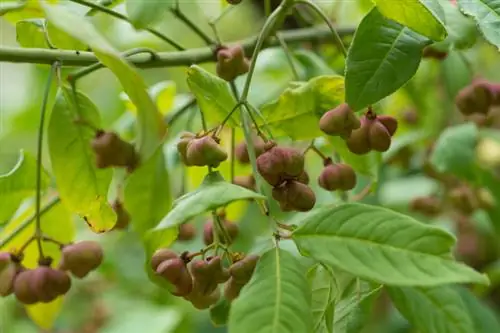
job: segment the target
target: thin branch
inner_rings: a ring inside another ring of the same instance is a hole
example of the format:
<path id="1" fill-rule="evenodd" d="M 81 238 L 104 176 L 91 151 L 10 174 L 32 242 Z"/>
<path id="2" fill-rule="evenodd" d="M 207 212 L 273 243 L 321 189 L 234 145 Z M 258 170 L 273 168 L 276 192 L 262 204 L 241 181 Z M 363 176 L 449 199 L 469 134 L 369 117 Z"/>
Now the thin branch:
<path id="1" fill-rule="evenodd" d="M 56 61 L 60 61 L 63 66 L 76 66 L 80 67 L 87 66 L 100 62 L 93 52 L 62 50 L 55 50 L 36 48 L 0 47 L 0 62 L 25 63 L 43 64 L 50 65 Z M 216 59 L 213 53 L 213 49 L 209 47 L 196 48 L 183 51 L 169 52 L 158 52 L 153 60 L 149 54 L 139 54 L 126 58 L 130 63 L 140 68 L 159 68 L 166 67 L 187 66 L 215 61 Z M 286 43 L 298 43 L 311 41 L 324 42 L 331 39 L 331 31 L 326 27 L 315 27 L 279 32 Z M 256 36 L 249 38 L 231 44 L 242 45 L 246 54 L 252 54 L 257 40 Z M 336 29 L 341 37 L 354 34 L 354 28 L 348 27 Z M 265 48 L 279 45 L 277 38 L 269 38 L 262 47 Z"/>
<path id="2" fill-rule="evenodd" d="M 180 10 L 179 6 L 174 6 L 176 7 L 171 8 L 171 13 L 175 16 L 185 24 L 196 34 L 209 46 L 218 44 L 217 43 L 217 42 L 209 36 L 202 30 L 188 17 Z"/>
<path id="3" fill-rule="evenodd" d="M 281 36 L 280 33 L 276 33 L 276 37 L 278 40 L 285 54 L 295 80 L 300 80 L 300 78 L 294 62 L 294 58 L 293 54 Z"/>
<path id="4" fill-rule="evenodd" d="M 70 1 L 87 7 L 104 13 L 116 18 L 130 23 L 128 17 L 124 15 L 96 3 L 85 1 L 87 0 L 70 0 Z M 176 42 L 158 31 L 150 28 L 146 28 L 145 30 L 171 45 L 173 47 L 178 50 L 185 50 L 185 48 L 180 45 Z"/>

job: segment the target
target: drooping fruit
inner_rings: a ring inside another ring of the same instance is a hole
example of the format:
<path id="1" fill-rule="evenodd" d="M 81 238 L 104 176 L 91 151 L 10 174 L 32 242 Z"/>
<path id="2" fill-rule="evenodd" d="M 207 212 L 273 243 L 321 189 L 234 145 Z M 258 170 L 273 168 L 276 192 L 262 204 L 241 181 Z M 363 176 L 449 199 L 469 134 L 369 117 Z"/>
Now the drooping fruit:
<path id="1" fill-rule="evenodd" d="M 273 198 L 279 202 L 280 206 L 283 211 L 289 211 L 294 210 L 304 212 L 311 210 L 315 206 L 316 198 L 314 192 L 306 185 L 294 180 L 289 180 L 277 187 L 274 187 L 272 193 Z"/>
<path id="2" fill-rule="evenodd" d="M 231 301 L 238 297 L 241 290 L 250 280 L 252 276 L 260 256 L 254 255 L 248 255 L 241 260 L 235 263 L 230 266 L 229 271 L 231 277 L 225 286 L 224 293 L 225 298 L 229 301 Z"/>
<path id="3" fill-rule="evenodd" d="M 231 244 L 239 234 L 239 230 L 238 225 L 225 219 L 221 219 L 221 221 L 226 230 L 229 237 L 229 244 Z M 204 228 L 203 239 L 206 246 L 212 244 L 214 240 L 213 235 L 213 230 L 214 226 L 213 224 L 213 220 L 210 219 L 205 223 Z M 224 244 L 226 244 L 226 240 L 223 233 L 219 232 L 218 235 L 219 241 Z"/>
<path id="4" fill-rule="evenodd" d="M 320 119 L 319 124 L 320 129 L 325 133 L 329 135 L 336 136 L 340 136 L 344 138 L 350 137 L 352 131 L 356 129 L 360 128 L 361 124 L 359 119 L 356 116 L 351 108 L 345 103 L 343 103 L 335 108 L 326 112 Z"/>
<path id="5" fill-rule="evenodd" d="M 239 186 L 246 188 L 250 190 L 255 191 L 256 182 L 254 177 L 253 175 L 249 175 L 247 176 L 236 176 L 233 181 L 233 183 Z"/>
<path id="6" fill-rule="evenodd" d="M 178 258 L 179 256 L 177 253 L 172 250 L 165 248 L 160 249 L 156 250 L 151 259 L 151 267 L 153 271 L 156 271 L 159 265 L 163 262 L 170 259 Z"/>
<path id="7" fill-rule="evenodd" d="M 178 241 L 188 241 L 193 240 L 196 236 L 196 229 L 193 223 L 184 223 L 179 226 L 179 232 L 177 238 Z"/>
<path id="8" fill-rule="evenodd" d="M 308 173 L 304 170 L 297 178 L 297 181 L 304 184 L 308 185 L 310 181 L 310 178 Z"/>
<path id="9" fill-rule="evenodd" d="M 96 157 L 96 165 L 98 168 L 119 167 L 126 167 L 131 172 L 136 168 L 139 160 L 138 154 L 137 154 L 133 145 L 124 141 L 114 132 L 110 132 L 98 131 L 91 143 L 92 149 L 94 150 Z"/>
<path id="10" fill-rule="evenodd" d="M 216 72 L 218 76 L 227 81 L 233 81 L 237 77 L 248 72 L 250 66 L 250 62 L 245 56 L 244 50 L 241 45 L 235 45 L 230 47 L 222 47 L 217 51 L 217 55 Z"/>
<path id="11" fill-rule="evenodd" d="M 425 215 L 432 217 L 440 213 L 442 209 L 442 205 L 440 200 L 434 197 L 417 197 L 412 200 L 410 204 L 410 208 L 412 211 L 419 212 Z"/>
<path id="12" fill-rule="evenodd" d="M 491 91 L 487 82 L 480 80 L 473 83 L 460 90 L 455 99 L 456 106 L 462 114 L 466 115 L 470 115 L 474 113 L 479 113 L 486 114 L 488 110 L 492 103 L 494 97 Z"/>
<path id="13" fill-rule="evenodd" d="M 388 150 L 391 144 L 391 136 L 389 132 L 385 126 L 379 121 L 376 120 L 372 122 L 369 131 L 369 140 L 371 149 L 380 152 L 384 152 Z"/>
<path id="14" fill-rule="evenodd" d="M 250 161 L 250 159 L 247 145 L 245 141 L 244 141 L 240 143 L 235 147 L 235 156 L 238 161 L 243 164 L 248 164 Z M 266 148 L 266 143 L 258 136 L 254 136 L 253 139 L 253 144 L 256 157 L 257 158 L 263 153 L 265 152 Z"/>
<path id="15" fill-rule="evenodd" d="M 111 206 L 112 208 L 115 212 L 117 216 L 117 220 L 115 226 L 114 224 L 113 230 L 121 230 L 125 229 L 129 226 L 130 222 L 130 216 L 123 206 L 123 204 L 117 199 L 118 200 L 114 200 Z"/>
<path id="16" fill-rule="evenodd" d="M 187 150 L 189 142 L 190 142 L 196 137 L 195 134 L 189 132 L 186 132 L 182 133 L 179 141 L 177 144 L 177 149 L 182 161 L 184 165 L 189 166 L 191 166 L 187 158 Z"/>
<path id="17" fill-rule="evenodd" d="M 276 187 L 288 179 L 294 179 L 300 176 L 304 170 L 304 157 L 302 153 L 295 149 L 274 146 L 258 157 L 257 162 L 257 168 L 262 177 L 271 185 Z"/>
<path id="18" fill-rule="evenodd" d="M 71 286 L 71 280 L 67 273 L 63 271 L 53 269 L 47 266 L 40 266 L 33 270 L 30 278 L 31 280 L 31 287 L 33 291 L 37 296 L 39 302 L 46 303 L 52 302 L 54 300 L 58 297 L 68 292 Z"/>
<path id="19" fill-rule="evenodd" d="M 30 305 L 39 302 L 38 296 L 34 291 L 32 287 L 32 282 L 33 270 L 24 270 L 19 273 L 16 277 L 14 281 L 14 293 L 18 301 L 23 304 Z"/>
<path id="20" fill-rule="evenodd" d="M 359 129 L 353 130 L 350 136 L 346 141 L 346 145 L 351 152 L 358 155 L 362 155 L 367 153 L 371 150 L 369 138 L 369 133 L 371 121 L 364 116 L 360 120 L 361 125 Z"/>
<path id="21" fill-rule="evenodd" d="M 19 270 L 19 265 L 11 260 L 11 253 L 5 252 L 0 252 L 0 296 L 3 297 L 10 295 L 13 291 L 14 281 L 17 274 Z"/>
<path id="22" fill-rule="evenodd" d="M 330 164 L 326 165 L 318 179 L 319 186 L 329 191 L 339 190 L 346 191 L 350 190 L 354 188 L 356 184 L 356 174 L 350 165 L 339 163 L 337 164 Z"/>
<path id="23" fill-rule="evenodd" d="M 192 291 L 193 285 L 191 277 L 184 261 L 180 258 L 172 258 L 164 261 L 158 266 L 156 270 L 156 274 L 164 278 L 172 284 L 176 289 L 171 293 L 176 296 L 187 296 Z"/>
<path id="24" fill-rule="evenodd" d="M 77 278 L 83 278 L 89 274 L 92 271 L 98 268 L 102 262 L 103 258 L 103 253 L 102 248 L 98 242 L 90 241 L 82 241 L 77 243 L 66 245 L 62 250 L 62 257 L 59 266 L 60 270 L 68 271 Z"/>
<path id="25" fill-rule="evenodd" d="M 458 211 L 468 216 L 472 214 L 475 210 L 479 208 L 479 203 L 477 198 L 475 194 L 472 189 L 467 186 L 460 186 L 450 190 L 448 196 L 453 207 Z"/>
<path id="26" fill-rule="evenodd" d="M 218 167 L 221 162 L 225 161 L 228 157 L 227 153 L 225 152 L 213 137 L 209 136 L 204 136 L 204 137 L 192 139 L 192 140 L 188 142 L 187 147 L 186 153 L 187 165 L 198 166 L 207 166 Z"/>

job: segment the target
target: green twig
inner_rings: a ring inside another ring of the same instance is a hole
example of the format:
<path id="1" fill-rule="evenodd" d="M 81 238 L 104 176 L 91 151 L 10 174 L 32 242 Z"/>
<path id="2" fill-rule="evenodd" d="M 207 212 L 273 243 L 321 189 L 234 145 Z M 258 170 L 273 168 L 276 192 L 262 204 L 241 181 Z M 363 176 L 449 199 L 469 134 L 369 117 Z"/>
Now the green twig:
<path id="1" fill-rule="evenodd" d="M 217 42 L 209 36 L 202 30 L 192 21 L 180 10 L 180 7 L 177 1 L 177 5 L 171 9 L 172 14 L 175 16 L 185 24 L 197 35 L 209 46 L 218 44 L 217 43 Z"/>
<path id="2" fill-rule="evenodd" d="M 70 1 L 90 8 L 104 13 L 121 20 L 131 23 L 128 17 L 124 15 L 114 11 L 97 3 L 89 2 L 85 0 L 70 0 Z M 171 45 L 171 46 L 180 51 L 186 49 L 180 45 L 176 42 L 158 31 L 150 28 L 146 28 L 145 30 Z"/>
<path id="3" fill-rule="evenodd" d="M 236 157 L 235 157 L 236 137 L 236 133 L 235 128 L 231 128 L 231 147 L 230 174 L 230 182 L 233 183 L 234 183 L 235 173 L 235 163 Z"/>
<path id="4" fill-rule="evenodd" d="M 278 40 L 285 54 L 295 80 L 299 81 L 300 79 L 299 75 L 294 62 L 294 57 L 292 53 L 288 47 L 286 43 L 281 36 L 280 33 L 276 33 L 276 37 Z"/>

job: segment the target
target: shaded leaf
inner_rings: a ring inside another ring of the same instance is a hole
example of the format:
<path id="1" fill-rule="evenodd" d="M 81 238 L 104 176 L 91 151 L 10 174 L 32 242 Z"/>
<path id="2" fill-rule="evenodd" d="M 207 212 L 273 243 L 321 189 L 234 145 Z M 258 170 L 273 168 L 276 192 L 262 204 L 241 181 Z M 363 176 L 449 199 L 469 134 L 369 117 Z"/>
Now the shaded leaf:
<path id="1" fill-rule="evenodd" d="M 412 29 L 413 30 L 436 41 L 442 41 L 448 35 L 441 18 L 443 16 L 442 9 L 439 4 L 433 0 L 400 0 L 396 1 L 390 0 L 373 0 L 379 10 L 384 16 Z"/>
<path id="2" fill-rule="evenodd" d="M 325 60 L 315 53 L 305 49 L 293 51 L 294 58 L 301 63 L 304 69 L 306 75 L 306 79 L 308 80 L 318 76 L 325 75 L 336 75 L 335 71 L 331 68 Z"/>
<path id="3" fill-rule="evenodd" d="M 459 294 L 450 286 L 438 286 L 440 287 L 423 288 L 401 287 L 388 287 L 387 290 L 393 303 L 411 324 L 422 333 L 471 333 L 476 332 L 473 328 L 471 320 Z"/>
<path id="4" fill-rule="evenodd" d="M 226 205 L 234 201 L 248 199 L 266 199 L 262 195 L 225 181 L 218 171 L 207 174 L 199 188 L 194 191 L 188 193 L 179 198 L 174 202 L 172 210 L 166 215 L 155 229 L 157 230 L 177 226 L 186 221 L 200 214 Z"/>
<path id="5" fill-rule="evenodd" d="M 500 323 L 496 315 L 488 305 L 479 300 L 470 290 L 463 287 L 456 286 L 455 289 L 458 294 L 461 298 L 473 323 L 473 333 L 481 333 L 500 332 Z"/>
<path id="6" fill-rule="evenodd" d="M 237 102 L 230 89 L 229 83 L 211 73 L 196 65 L 192 65 L 187 72 L 187 83 L 191 91 L 196 98 L 199 106 L 208 124 L 220 123 L 234 108 Z M 229 126 L 234 127 L 238 125 L 238 114 L 235 112 L 229 119 L 226 124 Z"/>
<path id="7" fill-rule="evenodd" d="M 307 273 L 307 277 L 312 289 L 312 302 L 313 332 L 325 332 L 332 333 L 333 328 L 332 326 L 333 322 L 328 323 L 327 318 L 332 315 L 330 312 L 334 312 L 334 307 L 335 299 L 333 282 L 334 278 L 330 271 L 320 265 L 316 265 Z"/>
<path id="8" fill-rule="evenodd" d="M 139 111 L 137 119 L 137 146 L 142 158 L 146 159 L 156 150 L 165 131 L 164 125 L 155 104 L 149 96 L 145 82 L 135 69 L 130 66 L 120 55 L 118 51 L 100 34 L 90 22 L 60 6 L 50 6 L 42 2 L 45 13 L 48 21 L 57 28 L 91 47 L 94 53 L 104 65 L 110 69 L 116 76 L 123 86 L 124 90 L 137 107 Z M 79 29 L 74 29 L 76 25 Z"/>
<path id="9" fill-rule="evenodd" d="M 135 230 L 141 233 L 156 226 L 169 210 L 171 205 L 171 198 L 169 178 L 162 147 L 159 147 L 155 153 L 127 178 L 124 190 L 124 198 L 125 208 L 131 216 L 131 221 Z"/>
<path id="10" fill-rule="evenodd" d="M 93 128 L 100 128 L 100 118 L 97 108 L 87 96 L 77 91 L 77 99 L 69 88 L 63 87 L 59 92 L 53 108 L 48 127 L 48 143 L 52 167 L 61 199 L 70 210 L 85 218 L 95 232 L 103 232 L 111 229 L 116 221 L 116 215 L 108 203 L 107 196 L 113 173 L 112 169 L 98 169 L 95 165 L 95 157 L 90 144 L 95 135 Z M 82 121 L 93 127 L 77 124 L 76 120 Z"/>
<path id="11" fill-rule="evenodd" d="M 358 27 L 348 53 L 346 65 L 346 101 L 354 110 L 359 110 L 389 95 L 405 84 L 416 72 L 420 62 L 423 49 L 430 41 L 426 38 L 399 24 L 384 17 L 375 7 L 367 14 Z"/>
<path id="12" fill-rule="evenodd" d="M 292 237 L 302 254 L 328 265 L 334 266 L 361 278 L 389 285 L 412 286 L 429 286 L 449 283 L 474 282 L 488 284 L 488 278 L 468 267 L 452 260 L 450 250 L 456 241 L 452 235 L 439 228 L 423 224 L 407 216 L 384 208 L 360 204 L 344 204 L 336 207 L 325 207 L 317 210 L 317 213 L 304 219 L 298 229 L 293 232 Z"/>
<path id="13" fill-rule="evenodd" d="M 496 0 L 457 0 L 458 4 L 462 12 L 463 12 L 467 15 L 474 17 L 480 30 L 486 39 L 487 40 L 498 48 L 500 48 L 500 3 Z"/>
<path id="14" fill-rule="evenodd" d="M 0 214 L 0 224 L 6 222 L 16 211 L 23 200 L 35 193 L 36 175 L 36 160 L 32 155 L 21 150 L 16 164 L 8 173 L 0 175 L 0 201 L 1 205 Z M 42 172 L 41 189 L 43 192 L 47 187 L 49 183 L 49 178 L 44 169 Z"/>
<path id="15" fill-rule="evenodd" d="M 231 306 L 231 303 L 228 301 L 223 297 L 221 297 L 221 298 L 215 305 L 210 308 L 210 315 L 211 321 L 214 326 L 222 326 L 226 325 L 229 319 L 229 314 Z"/>
<path id="16" fill-rule="evenodd" d="M 478 34 L 478 30 L 473 19 L 465 16 L 456 5 L 449 1 L 443 1 L 441 4 L 445 14 L 447 29 L 449 33 L 447 38 L 442 42 L 436 45 L 444 44 L 448 44 L 453 46 L 458 49 L 464 49 L 472 47 L 476 42 Z"/>
<path id="17" fill-rule="evenodd" d="M 151 26 L 158 22 L 169 8 L 171 8 L 175 2 L 175 0 L 143 0 L 139 1 L 135 0 L 126 0 L 126 8 L 128 16 L 135 28 L 139 29 L 143 29 Z"/>
<path id="18" fill-rule="evenodd" d="M 332 75 L 316 77 L 296 87 L 286 89 L 277 100 L 263 106 L 261 112 L 274 135 L 286 135 L 294 139 L 308 139 L 317 137 L 323 134 L 319 128 L 318 123 L 322 115 L 327 111 L 335 107 L 343 102 L 344 88 L 344 79 L 340 76 Z"/>
<path id="19" fill-rule="evenodd" d="M 278 332 L 282 333 L 303 332 L 308 332 L 312 326 L 311 303 L 311 296 L 305 274 L 298 259 L 288 252 L 275 248 L 263 254 L 258 263 L 251 280 L 242 290 L 240 295 L 233 303 L 231 308 L 228 326 L 228 333 L 247 333 L 259 332 L 263 333 Z"/>

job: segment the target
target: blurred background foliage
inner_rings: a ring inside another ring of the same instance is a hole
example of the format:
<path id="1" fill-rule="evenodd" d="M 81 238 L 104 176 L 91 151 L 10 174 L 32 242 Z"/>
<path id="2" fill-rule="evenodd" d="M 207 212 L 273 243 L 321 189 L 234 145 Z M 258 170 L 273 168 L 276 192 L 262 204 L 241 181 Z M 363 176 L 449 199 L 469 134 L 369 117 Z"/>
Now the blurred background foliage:
<path id="1" fill-rule="evenodd" d="M 225 332 L 225 328 L 214 328 L 207 312 L 196 311 L 189 303 L 175 298 L 149 281 L 143 267 L 145 259 L 142 245 L 135 232 L 113 232 L 102 235 L 94 235 L 81 219 L 73 219 L 61 206 L 43 217 L 44 228 L 68 235 L 75 233 L 75 239 L 98 239 L 106 249 L 105 265 L 89 278 L 78 282 L 64 301 L 64 305 L 50 332 L 67 333 L 170 333 L 198 332 L 205 333 Z M 369 201 L 413 215 L 422 221 L 440 224 L 454 231 L 450 216 L 440 216 L 432 220 L 408 211 L 408 203 L 415 197 L 439 192 L 439 185 L 420 171 L 425 147 L 436 139 L 447 124 L 461 121 L 452 101 L 457 91 L 469 83 L 474 76 L 500 82 L 500 64 L 498 52 L 494 47 L 480 40 L 473 48 L 461 51 L 451 50 L 444 61 L 424 59 L 416 75 L 405 87 L 376 105 L 376 109 L 403 120 L 392 149 L 383 156 L 384 161 L 379 169 L 378 189 Z M 10 171 L 18 159 L 20 150 L 34 154 L 41 99 L 49 66 L 0 63 L 0 174 Z M 119 83 L 108 70 L 100 70 L 79 81 L 79 89 L 88 94 L 100 110 L 104 128 L 114 128 L 127 138 L 130 132 L 134 108 L 123 94 Z M 295 79 L 284 54 L 279 48 L 266 49 L 259 57 L 258 67 L 250 94 L 250 101 L 258 106 L 275 98 Z M 190 98 L 186 82 L 186 67 L 140 70 L 148 85 L 157 90 L 156 101 L 166 116 L 174 112 Z M 290 46 L 296 53 L 302 81 L 321 74 L 343 73 L 342 57 L 331 42 L 321 44 L 307 43 Z M 184 191 L 198 187 L 206 171 L 192 167 L 185 176 L 177 163 L 175 144 L 179 133 L 191 124 L 194 131 L 199 129 L 199 120 L 188 112 L 177 120 L 169 130 L 169 140 L 165 147 L 170 177 L 172 196 L 177 197 Z M 217 28 L 222 41 L 234 41 L 257 34 L 265 18 L 261 1 L 244 1 L 218 21 Z M 136 47 L 149 47 L 158 51 L 173 50 L 148 33 L 135 31 L 129 24 L 98 13 L 91 20 L 120 51 Z M 255 205 L 238 201 L 229 207 L 228 218 L 239 222 L 241 232 L 234 249 L 246 251 L 268 245 L 258 237 L 267 232 L 266 223 Z M 317 1 L 339 27 L 355 27 L 372 6 L 370 0 L 348 1 Z M 0 301 L 0 332 L 15 333 L 40 332 L 21 306 L 11 297 Z M 407 321 L 383 299 L 372 314 L 374 319 L 365 332 L 397 333 L 412 332 Z M 181 1 L 183 12 L 210 34 L 209 20 L 218 16 L 224 8 L 221 1 L 215 0 Z M 203 41 L 168 12 L 156 28 L 188 48 L 203 47 Z M 19 46 L 14 25 L 2 18 L 0 22 L 0 46 Z M 487 215 L 480 211 L 474 219 L 484 240 L 498 242 L 492 231 L 494 226 Z M 30 316 L 42 326 L 51 326 L 57 311 L 31 309 Z M 323 166 L 319 158 L 311 156 L 307 161 L 310 178 L 315 180 Z M 412 149 L 409 164 L 390 163 L 392 158 L 405 149 Z M 200 231 L 196 239 L 187 243 L 176 243 L 175 248 L 196 250 L 202 247 Z M 331 193 L 317 190 L 319 203 L 332 201 Z M 301 19 L 290 19 L 286 27 L 291 29 L 306 25 Z M 320 58 L 315 63 L 305 49 L 316 50 Z M 492 273 L 500 271 L 496 256 L 490 263 Z M 403 121 L 410 111 L 416 111 L 417 121 Z M 238 165 L 237 174 L 247 174 L 251 167 Z M 229 174 L 229 163 L 224 163 L 219 170 L 225 175 Z M 46 153 L 42 161 L 50 174 L 50 161 Z M 201 232 L 205 216 L 194 221 Z M 487 301 L 495 303 L 494 292 L 482 290 L 483 295 L 494 295 Z M 364 188 L 371 179 L 367 178 L 358 183 L 358 189 Z M 203 64 L 204 69 L 214 71 L 214 64 Z M 222 142 L 229 145 L 228 133 L 224 132 Z M 52 89 L 49 105 L 53 104 L 56 90 Z M 21 207 L 13 219 L 23 219 Z M 492 283 L 492 291 L 500 279 L 500 272 Z M 294 214 L 285 214 L 287 221 L 293 222 Z M 124 5 L 118 5 L 115 10 L 125 13 Z M 325 151 L 332 150 L 328 142 L 323 142 Z M 303 13 L 302 18 L 311 21 L 310 13 Z M 500 302 L 497 298 L 494 310 L 498 312 Z M 1 238 L 6 234 L 0 222 Z M 183 188 L 184 176 L 187 180 L 187 188 Z M 312 186 L 317 189 L 316 181 L 312 181 Z M 239 142 L 243 134 L 237 133 Z"/>

